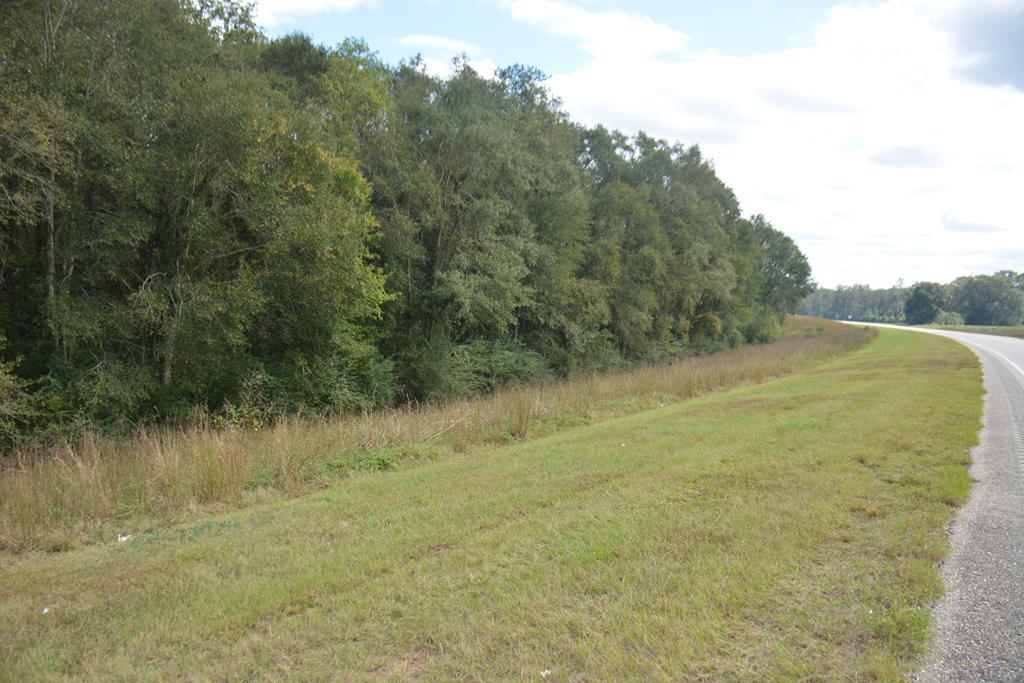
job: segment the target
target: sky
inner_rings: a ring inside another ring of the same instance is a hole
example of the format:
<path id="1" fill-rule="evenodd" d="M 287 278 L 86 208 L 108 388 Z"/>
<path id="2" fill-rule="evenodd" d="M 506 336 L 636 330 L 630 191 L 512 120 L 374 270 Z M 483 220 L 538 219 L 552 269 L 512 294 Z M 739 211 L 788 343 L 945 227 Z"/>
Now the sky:
<path id="1" fill-rule="evenodd" d="M 538 67 L 549 76 L 548 85 L 574 120 L 700 146 L 726 184 L 734 189 L 745 214 L 763 213 L 773 225 L 790 235 L 807 255 L 820 286 L 858 283 L 881 287 L 925 281 L 949 281 L 960 275 L 1024 269 L 1024 0 L 794 0 L 788 3 L 771 0 L 478 0 L 258 0 L 257 20 L 272 37 L 299 30 L 330 46 L 348 37 L 361 37 L 390 64 L 421 54 L 429 71 L 449 74 L 453 57 L 464 54 L 479 72 L 517 63 Z"/>

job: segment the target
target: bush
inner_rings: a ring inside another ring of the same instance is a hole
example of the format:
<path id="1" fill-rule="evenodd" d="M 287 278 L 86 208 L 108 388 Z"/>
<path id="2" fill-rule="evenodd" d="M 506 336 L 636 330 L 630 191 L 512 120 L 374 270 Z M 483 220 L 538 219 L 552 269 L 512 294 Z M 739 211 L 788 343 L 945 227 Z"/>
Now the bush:
<path id="1" fill-rule="evenodd" d="M 544 360 L 540 355 L 516 341 L 504 338 L 493 340 L 476 340 L 456 348 L 458 362 L 464 366 L 472 391 L 491 391 L 502 386 L 527 382 L 544 373 L 547 369 Z"/>
<path id="2" fill-rule="evenodd" d="M 516 340 L 505 337 L 494 339 L 477 339 L 461 344 L 454 344 L 442 335 L 436 335 L 433 339 L 426 341 L 420 349 L 412 350 L 403 355 L 403 383 L 412 389 L 412 395 L 416 398 L 430 400 L 455 396 L 467 396 L 483 392 L 488 392 L 505 385 L 528 382 L 549 370 L 542 356 Z"/>
<path id="3" fill-rule="evenodd" d="M 32 398 L 28 391 L 28 383 L 17 376 L 13 371 L 17 361 L 7 362 L 0 361 L 0 447 L 5 449 L 11 446 L 18 438 L 22 434 L 26 421 L 35 415 Z M 0 337 L 0 354 L 4 351 L 6 344 L 5 337 Z"/>
<path id="4" fill-rule="evenodd" d="M 278 382 L 262 369 L 254 369 L 243 379 L 237 402 L 226 402 L 214 419 L 214 425 L 219 428 L 257 429 L 269 423 L 284 411 L 282 400 L 283 392 Z"/>
<path id="5" fill-rule="evenodd" d="M 769 308 L 763 307 L 754 315 L 752 320 L 742 327 L 743 335 L 748 343 L 757 344 L 766 343 L 777 340 L 781 333 L 781 327 L 779 316 Z"/>
<path id="6" fill-rule="evenodd" d="M 964 319 L 958 312 L 941 310 L 936 317 L 935 323 L 940 325 L 957 326 L 964 325 Z"/>

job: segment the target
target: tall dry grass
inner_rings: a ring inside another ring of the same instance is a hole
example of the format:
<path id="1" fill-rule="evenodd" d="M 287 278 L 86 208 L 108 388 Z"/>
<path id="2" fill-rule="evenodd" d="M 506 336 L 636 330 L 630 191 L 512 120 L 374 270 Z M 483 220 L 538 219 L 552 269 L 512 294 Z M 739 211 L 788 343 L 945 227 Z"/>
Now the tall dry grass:
<path id="1" fill-rule="evenodd" d="M 12 552 L 38 548 L 60 550 L 90 539 L 102 539 L 128 527 L 141 528 L 171 522 L 199 511 L 235 507 L 273 495 L 298 495 L 352 471 L 387 468 L 404 457 L 431 457 L 485 443 L 524 439 L 574 424 L 632 412 L 665 402 L 683 400 L 709 391 L 784 375 L 859 347 L 871 338 L 874 332 L 815 319 L 793 318 L 786 324 L 786 337 L 776 342 L 663 364 L 510 388 L 489 395 L 430 406 L 409 406 L 333 418 L 311 419 L 289 418 L 260 430 L 218 429 L 203 423 L 188 429 L 142 430 L 129 440 L 92 436 L 43 452 L 24 451 L 10 455 L 0 473 L 0 548 Z"/>

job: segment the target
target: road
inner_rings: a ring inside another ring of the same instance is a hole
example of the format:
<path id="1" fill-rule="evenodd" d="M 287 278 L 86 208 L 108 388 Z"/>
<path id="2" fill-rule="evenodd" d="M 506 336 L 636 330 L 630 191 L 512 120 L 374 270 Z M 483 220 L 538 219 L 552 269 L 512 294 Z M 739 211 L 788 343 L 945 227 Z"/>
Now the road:
<path id="1" fill-rule="evenodd" d="M 983 364 L 986 390 L 984 422 L 979 446 L 972 450 L 971 474 L 976 481 L 969 502 L 961 510 L 951 527 L 952 553 L 941 569 L 947 592 L 934 611 L 935 640 L 931 657 L 915 679 L 919 681 L 1024 681 L 1024 340 L 1006 337 L 901 327 L 953 338 L 976 352 Z"/>

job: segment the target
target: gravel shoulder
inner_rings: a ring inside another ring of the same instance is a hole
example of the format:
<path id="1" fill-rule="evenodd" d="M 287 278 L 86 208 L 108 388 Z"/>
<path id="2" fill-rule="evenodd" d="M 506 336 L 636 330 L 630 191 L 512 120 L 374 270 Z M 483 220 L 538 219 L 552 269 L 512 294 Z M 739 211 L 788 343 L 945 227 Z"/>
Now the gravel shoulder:
<path id="1" fill-rule="evenodd" d="M 930 658 L 914 679 L 918 681 L 1024 681 L 1024 371 L 1024 341 L 965 333 L 931 332 L 956 339 L 973 350 L 983 362 L 986 390 L 984 423 L 979 445 L 972 450 L 971 474 L 976 482 L 969 500 L 950 527 L 952 553 L 941 569 L 947 592 L 934 611 L 935 638 Z"/>
<path id="2" fill-rule="evenodd" d="M 953 551 L 942 572 L 948 593 L 935 609 L 936 638 L 932 658 L 918 676 L 919 681 L 1024 681 L 1024 508 L 1024 448 L 1021 443 L 1022 407 L 1024 403 L 1024 389 L 1013 368 L 973 344 L 983 361 L 987 391 L 985 421 L 980 444 L 974 450 L 971 474 L 977 481 L 970 500 L 953 525 L 951 538 Z"/>

